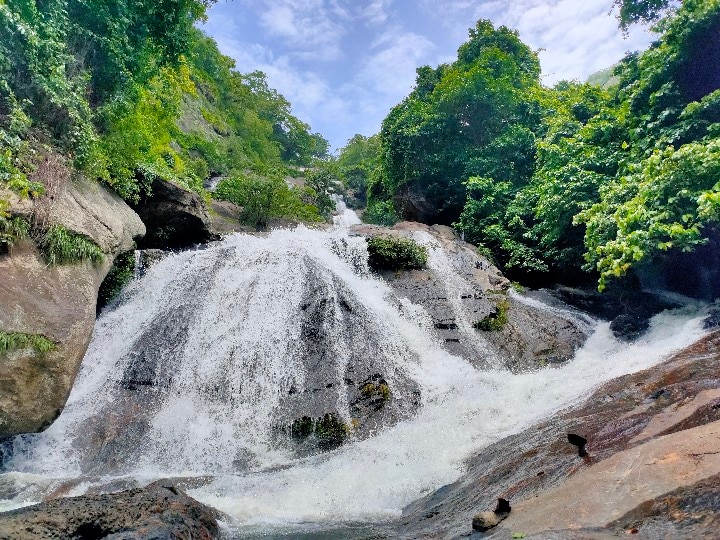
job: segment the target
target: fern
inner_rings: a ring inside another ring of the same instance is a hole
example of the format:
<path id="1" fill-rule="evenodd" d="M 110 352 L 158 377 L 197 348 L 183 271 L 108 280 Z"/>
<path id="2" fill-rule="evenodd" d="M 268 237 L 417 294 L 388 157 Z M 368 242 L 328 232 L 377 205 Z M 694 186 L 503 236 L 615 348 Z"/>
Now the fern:
<path id="1" fill-rule="evenodd" d="M 44 354 L 51 351 L 55 348 L 55 343 L 44 336 L 39 334 L 29 334 L 13 332 L 14 333 L 8 333 L 0 331 L 0 352 L 6 352 L 25 349 L 33 349 L 39 353 Z"/>
<path id="2" fill-rule="evenodd" d="M 49 265 L 68 264 L 84 261 L 99 262 L 103 260 L 105 255 L 102 249 L 94 242 L 85 236 L 71 231 L 60 225 L 55 224 L 50 226 L 46 232 L 38 239 L 38 246 L 43 256 Z"/>

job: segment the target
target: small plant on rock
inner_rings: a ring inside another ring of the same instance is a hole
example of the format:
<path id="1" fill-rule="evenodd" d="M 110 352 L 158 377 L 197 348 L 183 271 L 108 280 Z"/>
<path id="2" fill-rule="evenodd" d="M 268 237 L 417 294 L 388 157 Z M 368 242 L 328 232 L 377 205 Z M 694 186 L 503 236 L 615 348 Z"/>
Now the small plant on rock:
<path id="1" fill-rule="evenodd" d="M 508 317 L 509 303 L 507 299 L 504 299 L 496 304 L 496 308 L 490 314 L 474 324 L 473 327 L 480 330 L 487 331 L 501 331 L 508 322 Z"/>
<path id="2" fill-rule="evenodd" d="M 0 352 L 6 352 L 24 349 L 32 349 L 41 354 L 49 352 L 55 348 L 55 343 L 44 336 L 37 334 L 30 334 L 14 332 L 8 333 L 0 331 Z"/>
<path id="3" fill-rule="evenodd" d="M 87 237 L 69 230 L 62 226 L 56 224 L 50 226 L 40 237 L 38 241 L 39 248 L 45 259 L 50 265 L 65 264 L 70 264 L 83 261 L 90 261 L 94 263 L 102 261 L 105 254 L 99 246 Z"/>
<path id="4" fill-rule="evenodd" d="M 428 259 L 428 252 L 426 247 L 422 246 L 411 240 L 407 239 L 382 236 L 377 236 L 372 238 L 367 238 L 368 258 L 368 263 L 371 269 L 378 271 L 382 271 L 386 270 L 395 271 L 418 269 L 422 269 L 426 266 Z"/>

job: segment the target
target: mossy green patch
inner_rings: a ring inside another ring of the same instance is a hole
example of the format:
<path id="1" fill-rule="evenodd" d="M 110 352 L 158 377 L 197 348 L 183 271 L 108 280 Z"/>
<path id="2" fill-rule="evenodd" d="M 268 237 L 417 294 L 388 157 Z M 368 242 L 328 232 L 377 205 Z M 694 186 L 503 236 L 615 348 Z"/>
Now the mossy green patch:
<path id="1" fill-rule="evenodd" d="M 10 333 L 0 331 L 0 352 L 7 352 L 25 349 L 32 349 L 41 354 L 47 353 L 55 348 L 55 343 L 44 336 L 39 334 L 30 334 L 14 332 Z"/>
<path id="2" fill-rule="evenodd" d="M 428 259 L 428 252 L 426 247 L 419 245 L 415 242 L 409 239 L 389 237 L 387 236 L 377 236 L 372 238 L 367 238 L 368 259 L 368 263 L 371 269 L 378 271 L 388 270 L 395 271 L 417 269 L 421 269 L 426 266 Z"/>
<path id="3" fill-rule="evenodd" d="M 131 281 L 134 276 L 136 260 L 135 253 L 131 251 L 117 256 L 111 269 L 99 288 L 97 306 L 98 312 L 116 298 L 127 284 Z"/>
<path id="4" fill-rule="evenodd" d="M 487 331 L 499 331 L 504 328 L 508 321 L 508 317 L 509 303 L 507 299 L 503 299 L 497 303 L 495 309 L 490 314 L 474 324 L 473 327 L 480 330 Z"/>
<path id="5" fill-rule="evenodd" d="M 105 255 L 103 251 L 95 242 L 84 236 L 69 230 L 60 225 L 56 224 L 51 226 L 39 237 L 38 246 L 45 260 L 51 265 L 64 264 L 70 264 L 83 261 L 90 261 L 94 263 L 102 261 Z"/>

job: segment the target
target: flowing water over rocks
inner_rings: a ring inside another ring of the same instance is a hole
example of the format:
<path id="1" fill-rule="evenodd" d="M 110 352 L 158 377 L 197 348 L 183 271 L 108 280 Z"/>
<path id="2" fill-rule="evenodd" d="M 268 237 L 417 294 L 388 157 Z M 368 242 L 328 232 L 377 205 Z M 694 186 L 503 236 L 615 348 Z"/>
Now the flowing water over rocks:
<path id="1" fill-rule="evenodd" d="M 485 260 L 441 230 L 400 228 L 391 234 L 409 235 L 430 248 L 429 270 L 381 278 L 368 272 L 365 239 L 341 229 L 323 231 L 301 228 L 275 231 L 265 237 L 233 235 L 202 250 L 172 254 L 144 269 L 145 275 L 126 290 L 118 306 L 102 315 L 67 406 L 58 420 L 44 433 L 15 438 L 0 481 L 0 508 L 16 508 L 48 498 L 132 487 L 160 478 L 183 477 L 189 495 L 224 512 L 228 535 L 268 537 L 337 530 L 340 537 L 354 536 L 354 525 L 395 520 L 409 503 L 462 476 L 465 459 L 481 448 L 520 431 L 582 397 L 601 382 L 654 365 L 671 352 L 691 343 L 704 334 L 697 310 L 687 307 L 654 318 L 648 335 L 630 346 L 614 340 L 608 326 L 506 291 L 509 284 Z M 473 325 L 501 301 L 509 302 L 509 324 L 499 332 L 483 332 Z"/>

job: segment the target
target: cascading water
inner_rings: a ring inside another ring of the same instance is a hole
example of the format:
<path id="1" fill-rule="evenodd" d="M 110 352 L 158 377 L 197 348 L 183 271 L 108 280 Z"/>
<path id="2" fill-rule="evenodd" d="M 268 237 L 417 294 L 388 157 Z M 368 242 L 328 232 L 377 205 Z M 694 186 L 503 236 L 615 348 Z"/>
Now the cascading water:
<path id="1" fill-rule="evenodd" d="M 588 390 L 611 378 L 651 366 L 703 335 L 697 306 L 658 314 L 645 337 L 630 345 L 615 341 L 606 323 L 599 323 L 573 360 L 560 367 L 517 375 L 498 369 L 482 370 L 443 349 L 428 330 L 428 317 L 420 306 L 398 300 L 386 283 L 367 272 L 365 242 L 341 229 L 318 231 L 300 227 L 295 230 L 277 230 L 263 238 L 236 234 L 203 250 L 174 254 L 155 264 L 125 292 L 120 305 L 99 317 L 91 345 L 64 412 L 46 432 L 14 440 L 14 453 L 0 478 L 1 509 L 30 504 L 58 490 L 75 495 L 91 489 L 118 489 L 118 478 L 128 485 L 165 477 L 204 477 L 189 494 L 227 513 L 227 528 L 241 536 L 280 531 L 331 528 L 346 522 L 375 522 L 396 517 L 407 503 L 459 477 L 464 459 L 487 444 L 517 432 L 583 396 Z M 317 418 L 330 412 L 353 431 L 342 446 L 325 454 L 301 451 L 287 429 L 299 417 Z M 380 376 L 393 393 L 384 407 L 363 408 L 361 387 Z M 452 268 L 438 250 L 430 249 L 430 266 L 453 282 Z M 478 349 L 483 350 L 482 336 L 478 333 Z"/>

